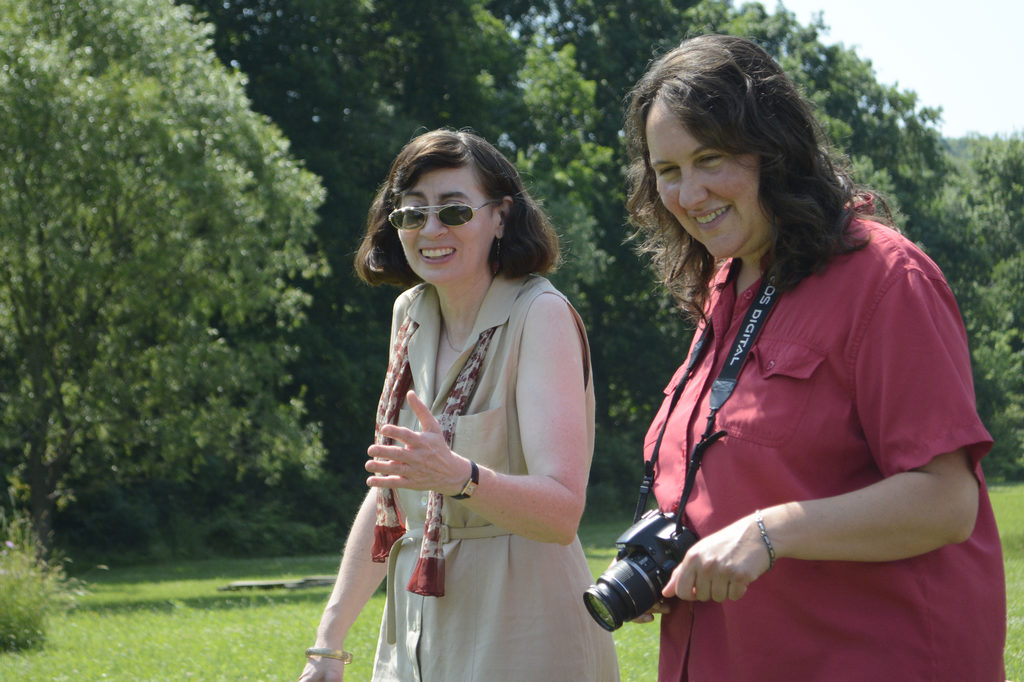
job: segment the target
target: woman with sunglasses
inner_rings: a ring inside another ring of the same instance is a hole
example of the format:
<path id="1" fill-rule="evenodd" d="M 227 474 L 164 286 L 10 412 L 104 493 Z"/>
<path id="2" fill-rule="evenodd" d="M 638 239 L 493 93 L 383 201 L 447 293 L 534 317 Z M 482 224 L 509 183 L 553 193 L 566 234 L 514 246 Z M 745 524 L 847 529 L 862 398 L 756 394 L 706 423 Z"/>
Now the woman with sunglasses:
<path id="1" fill-rule="evenodd" d="M 336 582 L 300 681 L 342 680 L 346 632 L 382 580 L 387 581 L 387 601 L 376 652 L 373 680 L 444 682 L 467 680 L 618 680 L 613 639 L 588 616 L 580 596 L 592 580 L 576 531 L 583 511 L 594 437 L 594 394 L 587 337 L 581 319 L 563 296 L 541 275 L 557 264 L 558 238 L 511 164 L 495 147 L 472 133 L 444 129 L 421 134 L 402 148 L 370 209 L 366 231 L 356 257 L 356 272 L 370 284 L 388 283 L 404 288 L 394 307 L 388 372 L 378 409 L 375 443 L 368 450 L 369 491 L 349 534 Z"/>
<path id="2" fill-rule="evenodd" d="M 670 381 L 645 443 L 646 459 L 655 459 L 653 491 L 662 513 L 675 514 L 698 536 L 662 590 L 659 680 L 742 682 L 862 680 L 1003 681 L 1005 594 L 1000 543 L 980 464 L 993 442 L 977 415 L 966 335 L 955 300 L 938 267 L 917 246 L 890 227 L 881 199 L 856 187 L 816 122 L 810 106 L 776 62 L 749 39 L 706 35 L 686 41 L 654 62 L 632 90 L 624 128 L 631 153 L 629 212 L 664 284 L 698 328 L 688 357 Z"/>

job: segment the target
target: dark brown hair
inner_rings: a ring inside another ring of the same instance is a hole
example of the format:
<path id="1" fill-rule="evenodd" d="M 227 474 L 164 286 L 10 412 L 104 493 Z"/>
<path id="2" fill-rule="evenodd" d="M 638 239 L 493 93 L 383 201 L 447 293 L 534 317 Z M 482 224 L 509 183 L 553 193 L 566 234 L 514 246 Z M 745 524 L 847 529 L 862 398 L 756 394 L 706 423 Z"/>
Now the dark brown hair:
<path id="1" fill-rule="evenodd" d="M 646 124 L 651 107 L 657 100 L 673 112 L 686 130 L 703 144 L 730 154 L 756 154 L 759 160 L 759 200 L 772 223 L 769 269 L 781 291 L 795 287 L 805 276 L 822 271 L 833 256 L 860 248 L 865 243 L 850 236 L 849 224 L 856 213 L 871 214 L 873 205 L 853 185 L 844 159 L 834 152 L 807 101 L 768 53 L 746 38 L 720 35 L 707 35 L 691 39 L 654 61 L 629 94 L 625 123 L 626 140 L 630 154 L 628 209 L 641 252 L 649 254 L 661 281 L 692 320 L 701 319 L 718 263 L 702 244 L 689 235 L 660 201 L 647 147 Z"/>
<path id="2" fill-rule="evenodd" d="M 546 273 L 557 265 L 559 258 L 558 238 L 542 209 L 527 192 L 517 170 L 493 145 L 477 135 L 465 130 L 438 129 L 417 136 L 404 146 L 394 161 L 369 210 L 365 232 L 355 258 L 355 269 L 361 279 L 373 285 L 385 283 L 408 287 L 421 282 L 406 260 L 397 231 L 388 221 L 388 215 L 399 206 L 402 194 L 412 188 L 424 174 L 436 169 L 470 167 L 474 169 L 486 198 L 500 200 L 507 196 L 513 200 L 499 248 L 496 239 L 491 251 L 490 260 L 497 263 L 497 271 L 512 278 L 534 273 Z"/>

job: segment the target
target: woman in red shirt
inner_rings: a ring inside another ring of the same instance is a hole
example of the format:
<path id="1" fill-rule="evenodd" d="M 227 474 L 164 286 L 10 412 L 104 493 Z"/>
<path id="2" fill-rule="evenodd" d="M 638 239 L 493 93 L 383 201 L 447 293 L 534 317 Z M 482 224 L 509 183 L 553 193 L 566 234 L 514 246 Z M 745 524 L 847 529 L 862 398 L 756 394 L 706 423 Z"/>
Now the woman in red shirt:
<path id="1" fill-rule="evenodd" d="M 1004 680 L 1005 588 L 1000 544 L 979 461 L 993 444 L 976 411 L 966 336 L 954 297 L 935 263 L 873 213 L 880 200 L 855 186 L 795 87 L 769 55 L 747 39 L 705 35 L 688 41 L 654 63 L 632 91 L 625 128 L 632 155 L 629 212 L 661 277 L 705 339 L 691 371 L 679 368 L 644 445 L 648 461 L 661 435 L 653 490 L 661 512 L 675 514 L 699 537 L 663 588 L 659 680 Z M 711 386 L 742 349 L 748 352 L 732 393 L 709 421 Z M 769 283 L 780 293 L 758 333 L 751 335 L 746 311 Z M 678 509 L 690 454 L 703 433 L 722 432 L 704 451 L 683 510 Z M 673 409 L 669 397 L 683 381 L 681 396 Z"/>

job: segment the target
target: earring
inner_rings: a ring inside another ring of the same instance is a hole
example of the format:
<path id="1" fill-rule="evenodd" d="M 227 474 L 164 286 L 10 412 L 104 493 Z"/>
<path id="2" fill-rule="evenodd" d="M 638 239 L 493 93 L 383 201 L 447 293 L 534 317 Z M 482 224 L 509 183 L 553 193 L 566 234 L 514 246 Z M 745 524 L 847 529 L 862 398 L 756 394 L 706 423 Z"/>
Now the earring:
<path id="1" fill-rule="evenodd" d="M 501 249 L 501 238 L 496 236 L 495 241 L 494 253 L 491 264 L 492 275 L 497 274 L 501 267 L 500 253 Z"/>

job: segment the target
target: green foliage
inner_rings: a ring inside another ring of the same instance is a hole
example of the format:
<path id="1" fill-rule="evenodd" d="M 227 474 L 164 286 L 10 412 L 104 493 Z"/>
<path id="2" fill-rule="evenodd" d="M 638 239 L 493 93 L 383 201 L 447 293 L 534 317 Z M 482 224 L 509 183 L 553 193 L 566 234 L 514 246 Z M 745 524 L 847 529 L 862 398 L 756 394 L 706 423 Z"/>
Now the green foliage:
<path id="1" fill-rule="evenodd" d="M 16 512 L 9 514 L 0 507 L 0 652 L 41 648 L 47 639 L 47 633 L 52 617 L 63 612 L 72 605 L 74 585 L 66 579 L 60 562 L 48 562 L 38 556 L 40 550 L 28 518 Z"/>
<path id="2" fill-rule="evenodd" d="M 187 479 L 207 461 L 227 459 L 236 471 L 255 470 L 274 478 L 288 460 L 314 465 L 322 455 L 316 428 L 302 425 L 303 401 L 288 385 L 287 363 L 298 355 L 288 337 L 301 323 L 310 297 L 294 284 L 323 271 L 312 238 L 322 191 L 316 178 L 295 161 L 276 127 L 249 109 L 242 78 L 219 65 L 209 47 L 209 28 L 193 23 L 189 9 L 158 0 L 86 0 L 74 3 L 16 1 L 0 10 L 0 336 L 4 350 L 0 371 L 0 447 L 7 475 L 30 502 L 39 537 L 48 537 L 53 504 L 70 502 L 69 479 L 94 477 Z"/>
<path id="3" fill-rule="evenodd" d="M 236 480 L 227 463 L 205 465 L 191 482 L 154 479 L 129 485 L 107 480 L 83 480 L 75 483 L 76 501 L 57 517 L 55 528 L 56 544 L 78 562 L 125 563 L 164 561 L 174 558 L 206 558 L 218 556 L 272 556 L 294 555 L 340 547 L 348 528 L 348 516 L 337 511 L 357 508 L 366 490 L 325 471 L 312 476 L 298 466 L 287 466 L 276 481 L 268 482 L 253 471 Z"/>
<path id="4" fill-rule="evenodd" d="M 996 442 L 992 453 L 986 461 L 986 471 L 995 478 L 1017 480 L 1024 475 L 1024 138 L 1019 135 L 1007 139 L 967 140 L 962 172 L 951 182 L 946 195 L 947 209 L 956 228 L 952 237 L 961 247 L 962 256 L 953 270 L 954 281 L 971 338 L 979 405 Z"/>
<path id="5" fill-rule="evenodd" d="M 569 297 L 579 305 L 583 305 L 583 287 L 590 287 L 604 280 L 612 256 L 600 246 L 598 222 L 591 209 L 601 202 L 595 191 L 607 186 L 611 177 L 616 177 L 614 151 L 593 141 L 585 133 L 594 127 L 596 112 L 594 105 L 595 83 L 582 78 L 578 70 L 572 44 L 557 50 L 549 41 L 539 40 L 527 48 L 520 78 L 531 86 L 524 93 L 525 114 L 534 125 L 537 133 L 535 142 L 520 145 L 515 161 L 520 172 L 530 183 L 530 191 L 538 197 L 560 233 L 564 264 L 555 279 Z M 551 139 L 559 142 L 557 151 L 547 148 Z"/>

